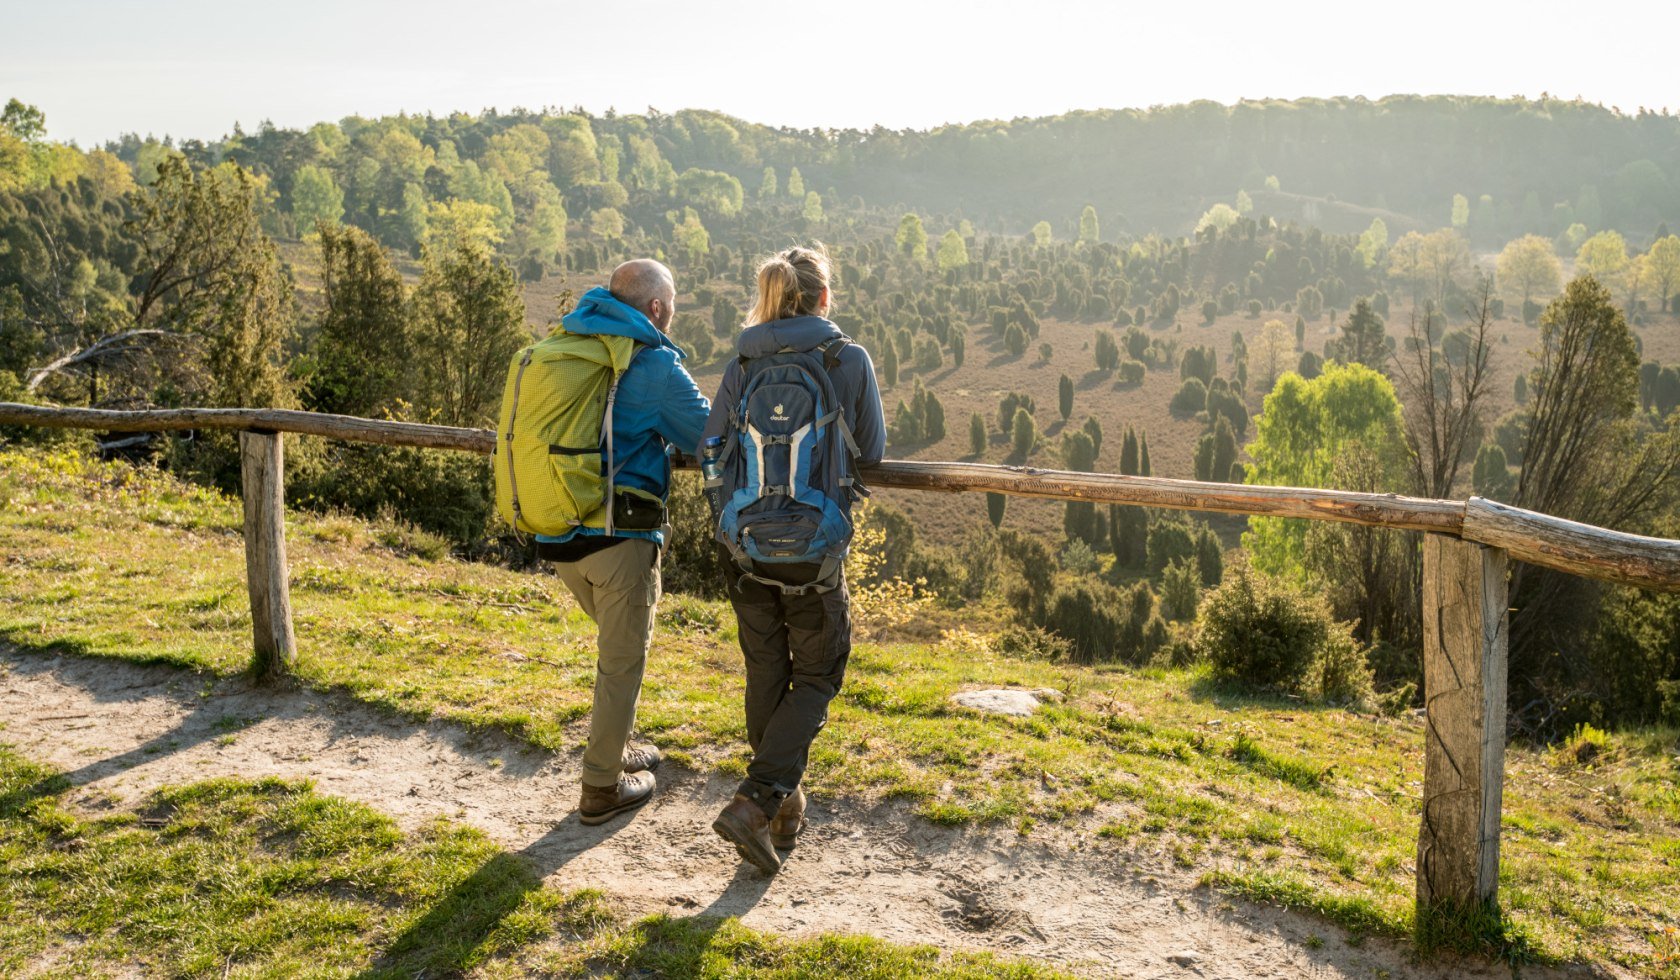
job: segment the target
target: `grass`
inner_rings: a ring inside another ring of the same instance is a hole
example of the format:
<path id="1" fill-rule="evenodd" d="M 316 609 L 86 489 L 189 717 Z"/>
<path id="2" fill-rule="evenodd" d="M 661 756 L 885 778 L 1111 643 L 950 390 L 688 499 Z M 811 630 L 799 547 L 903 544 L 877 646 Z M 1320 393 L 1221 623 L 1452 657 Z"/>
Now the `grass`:
<path id="1" fill-rule="evenodd" d="M 943 956 L 934 948 L 899 946 L 863 937 L 828 935 L 793 942 L 758 933 L 730 919 L 653 917 L 631 922 L 615 914 L 602 894 L 549 890 L 519 856 L 500 850 L 476 830 L 440 820 L 408 835 L 370 807 L 315 793 L 306 782 L 218 780 L 159 790 L 136 812 L 78 813 L 65 802 L 66 781 L 0 745 L 0 975 L 41 972 L 72 976 L 135 971 L 185 977 L 282 976 L 393 978 L 471 974 L 489 977 L 541 974 L 563 976 L 1051 978 L 1055 971 L 976 955 Z"/>
<path id="2" fill-rule="evenodd" d="M 867 801 L 895 799 L 936 824 L 998 823 L 1034 837 L 1063 831 L 1120 854 L 1160 857 L 1252 898 L 1312 908 L 1360 934 L 1423 935 L 1411 912 L 1424 738 L 1418 719 L 1353 713 L 1221 687 L 1200 671 L 1086 667 L 1004 654 L 987 623 L 1002 619 L 997 610 L 926 611 L 909 624 L 857 646 L 828 727 L 812 749 L 809 785 L 815 793 Z M 287 521 L 302 681 L 411 716 L 500 729 L 551 751 L 581 747 L 593 676 L 593 628 L 553 577 L 432 558 L 362 522 L 294 513 Z M 22 649 L 165 663 L 222 676 L 244 669 L 250 642 L 238 503 L 144 470 L 89 463 L 62 452 L 0 452 L 0 640 Z M 1650 974 L 1680 978 L 1680 732 L 1654 730 L 1582 734 L 1581 748 L 1561 754 L 1515 745 L 1508 750 L 1500 927 L 1522 940 L 1497 946 L 1531 958 L 1607 958 Z M 638 722 L 674 759 L 704 771 L 743 772 L 742 677 L 732 618 L 726 605 L 673 595 L 664 600 Z M 1067 696 L 1027 720 L 986 716 L 950 705 L 950 694 L 974 685 L 1050 688 Z"/>

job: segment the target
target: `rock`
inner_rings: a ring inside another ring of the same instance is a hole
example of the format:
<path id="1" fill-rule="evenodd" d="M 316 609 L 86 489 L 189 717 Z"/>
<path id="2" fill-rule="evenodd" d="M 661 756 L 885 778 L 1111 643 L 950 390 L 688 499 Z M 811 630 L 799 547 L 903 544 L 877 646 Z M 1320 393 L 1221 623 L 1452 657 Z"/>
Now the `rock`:
<path id="1" fill-rule="evenodd" d="M 960 692 L 951 696 L 952 703 L 987 713 L 1024 717 L 1032 715 L 1040 706 L 1040 700 L 1033 691 L 1005 689 L 991 689 Z"/>
<path id="2" fill-rule="evenodd" d="M 1200 954 L 1190 951 L 1183 951 L 1171 954 L 1165 958 L 1170 962 L 1184 968 L 1193 968 L 1201 959 Z"/>

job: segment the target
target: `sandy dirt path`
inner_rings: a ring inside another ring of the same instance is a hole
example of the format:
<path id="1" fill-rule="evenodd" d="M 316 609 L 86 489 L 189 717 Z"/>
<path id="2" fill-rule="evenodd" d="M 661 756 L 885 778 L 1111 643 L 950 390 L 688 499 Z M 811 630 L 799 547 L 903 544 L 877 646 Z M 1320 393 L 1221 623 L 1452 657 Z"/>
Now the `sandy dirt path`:
<path id="1" fill-rule="evenodd" d="M 53 658 L 0 648 L 0 741 L 71 774 L 72 801 L 84 806 L 138 806 L 153 788 L 219 776 L 310 778 L 320 791 L 367 803 L 409 828 L 439 815 L 472 824 L 527 861 L 553 887 L 599 887 L 627 912 L 738 916 L 748 926 L 790 936 L 840 930 L 956 950 L 982 950 L 1055 962 L 1081 975 L 1107 977 L 1499 977 L 1510 970 L 1464 963 L 1414 965 L 1403 949 L 1373 940 L 1350 947 L 1339 928 L 1315 917 L 1249 903 L 1202 888 L 1160 856 L 1079 844 L 1071 835 L 1037 831 L 1027 840 L 1009 831 L 957 830 L 930 825 L 894 805 L 863 807 L 829 801 L 813 802 L 811 826 L 780 874 L 770 879 L 744 864 L 708 828 L 733 783 L 669 766 L 661 769 L 659 794 L 635 816 L 590 829 L 576 821 L 577 759 L 536 750 L 511 738 L 440 723 L 416 724 L 342 696 L 311 691 L 259 689 L 237 679 L 217 681 L 175 669 L 73 657 Z M 1562 971 L 1523 970 L 1523 977 L 1620 975 L 1578 966 Z"/>

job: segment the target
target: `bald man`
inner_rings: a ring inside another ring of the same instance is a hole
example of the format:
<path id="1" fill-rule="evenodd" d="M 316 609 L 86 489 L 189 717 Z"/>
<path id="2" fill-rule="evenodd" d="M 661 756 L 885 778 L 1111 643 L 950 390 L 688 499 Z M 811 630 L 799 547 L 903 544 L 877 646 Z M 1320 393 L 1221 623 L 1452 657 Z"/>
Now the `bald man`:
<path id="1" fill-rule="evenodd" d="M 537 536 L 540 556 L 555 563 L 560 577 L 598 628 L 598 658 L 589 742 L 584 755 L 579 813 L 582 824 L 595 825 L 645 804 L 656 786 L 652 771 L 661 759 L 656 747 L 629 745 L 661 586 L 660 559 L 667 531 L 663 513 L 636 516 L 615 508 L 613 533 L 581 526 L 562 536 Z M 606 288 L 592 288 L 561 322 L 567 333 L 626 336 L 641 344 L 619 383 L 613 414 L 613 454 L 620 468 L 612 480 L 617 488 L 631 487 L 666 501 L 670 476 L 668 446 L 696 456 L 710 406 L 683 365 L 685 353 L 665 334 L 674 317 L 675 286 L 671 271 L 657 261 L 643 258 L 619 265 Z"/>

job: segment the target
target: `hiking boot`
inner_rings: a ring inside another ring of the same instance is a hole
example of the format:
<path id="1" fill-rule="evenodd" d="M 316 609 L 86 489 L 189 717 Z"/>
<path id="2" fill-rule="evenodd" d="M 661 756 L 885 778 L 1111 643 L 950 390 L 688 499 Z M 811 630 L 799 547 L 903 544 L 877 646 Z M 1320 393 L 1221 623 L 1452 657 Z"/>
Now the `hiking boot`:
<path id="1" fill-rule="evenodd" d="M 594 787 L 584 783 L 578 811 L 580 823 L 590 826 L 601 824 L 618 814 L 640 807 L 649 800 L 655 787 L 655 780 L 652 773 L 622 773 L 614 787 Z"/>
<path id="2" fill-rule="evenodd" d="M 779 868 L 780 862 L 769 836 L 769 819 L 759 805 L 750 798 L 737 793 L 715 820 L 712 827 L 719 836 L 733 844 L 741 857 L 767 874 L 774 874 Z"/>
<path id="3" fill-rule="evenodd" d="M 769 822 L 768 832 L 774 847 L 780 850 L 790 850 L 795 846 L 797 835 L 807 826 L 805 818 L 806 798 L 802 788 L 796 788 L 794 792 L 784 799 L 777 813 Z"/>
<path id="4" fill-rule="evenodd" d="M 650 772 L 658 768 L 662 760 L 662 755 L 656 746 L 627 746 L 622 757 L 622 770 L 627 773 Z"/>

